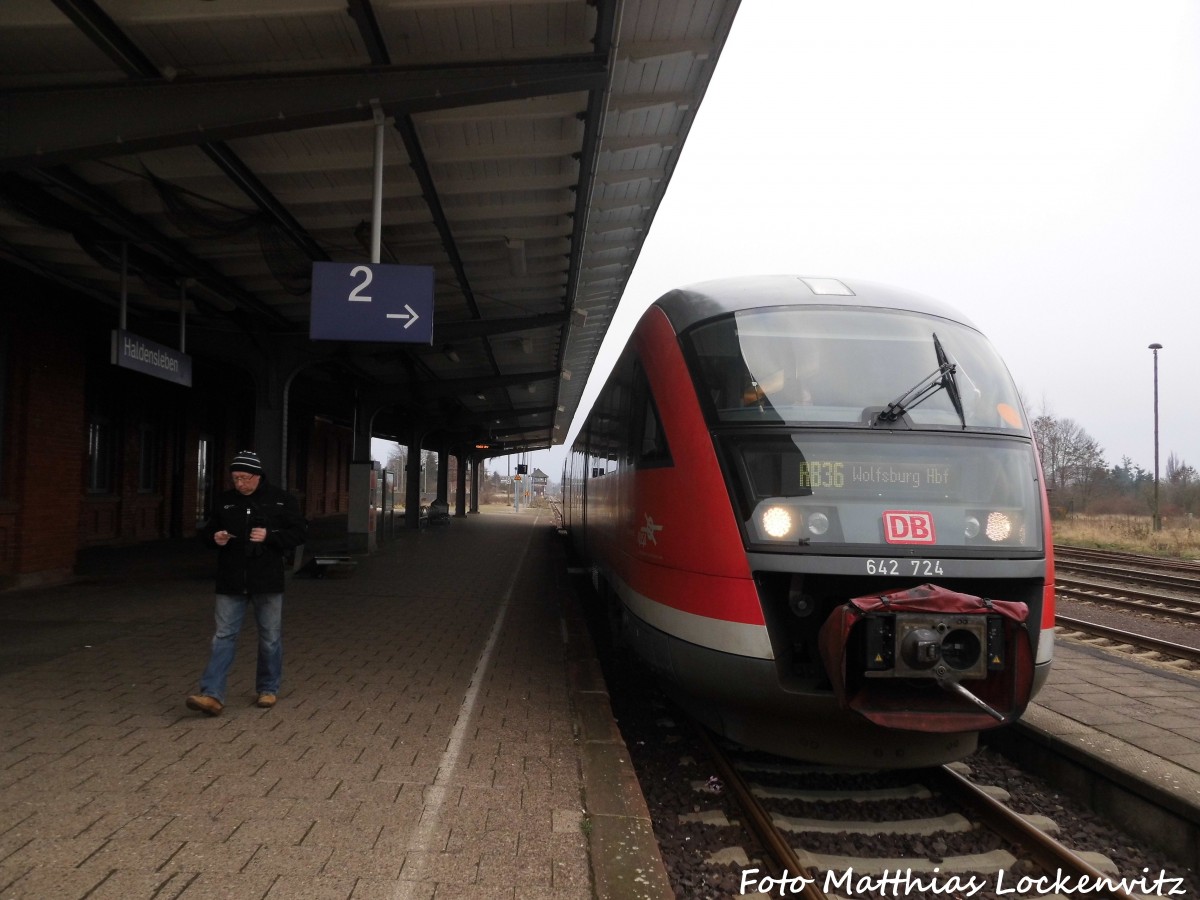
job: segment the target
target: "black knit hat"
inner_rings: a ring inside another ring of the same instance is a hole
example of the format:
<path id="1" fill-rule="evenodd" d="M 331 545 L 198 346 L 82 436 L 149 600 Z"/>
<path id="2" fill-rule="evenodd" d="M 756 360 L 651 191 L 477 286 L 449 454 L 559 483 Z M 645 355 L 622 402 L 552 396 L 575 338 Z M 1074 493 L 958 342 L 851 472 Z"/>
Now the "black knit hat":
<path id="1" fill-rule="evenodd" d="M 254 475 L 262 476 L 263 472 L 262 465 L 257 454 L 252 451 L 245 450 L 239 451 L 230 465 L 230 472 L 245 472 Z"/>

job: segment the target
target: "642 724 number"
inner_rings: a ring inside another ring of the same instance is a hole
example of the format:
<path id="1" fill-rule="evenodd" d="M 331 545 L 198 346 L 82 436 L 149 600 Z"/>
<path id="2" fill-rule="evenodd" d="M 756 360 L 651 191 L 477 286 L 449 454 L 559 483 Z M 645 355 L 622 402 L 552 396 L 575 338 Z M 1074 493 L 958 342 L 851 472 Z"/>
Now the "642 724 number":
<path id="1" fill-rule="evenodd" d="M 902 575 L 923 577 L 940 576 L 944 574 L 940 560 L 919 559 L 871 558 L 865 561 L 866 571 L 868 575 L 898 576 Z"/>

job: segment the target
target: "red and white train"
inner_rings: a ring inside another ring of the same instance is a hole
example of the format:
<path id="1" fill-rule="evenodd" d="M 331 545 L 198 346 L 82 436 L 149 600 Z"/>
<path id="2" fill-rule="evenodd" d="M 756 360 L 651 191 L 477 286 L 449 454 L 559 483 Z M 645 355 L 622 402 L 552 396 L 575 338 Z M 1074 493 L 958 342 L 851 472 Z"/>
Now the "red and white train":
<path id="1" fill-rule="evenodd" d="M 789 275 L 711 281 L 671 291 L 652 305 L 639 322 L 568 455 L 564 475 L 564 523 L 576 551 L 589 566 L 611 624 L 681 705 L 718 733 L 750 747 L 826 764 L 914 767 L 961 758 L 975 749 L 978 731 L 1017 719 L 1048 675 L 1053 652 L 1054 582 L 1048 507 L 1031 426 L 1006 368 L 984 336 L 960 315 L 932 301 L 872 284 Z"/>

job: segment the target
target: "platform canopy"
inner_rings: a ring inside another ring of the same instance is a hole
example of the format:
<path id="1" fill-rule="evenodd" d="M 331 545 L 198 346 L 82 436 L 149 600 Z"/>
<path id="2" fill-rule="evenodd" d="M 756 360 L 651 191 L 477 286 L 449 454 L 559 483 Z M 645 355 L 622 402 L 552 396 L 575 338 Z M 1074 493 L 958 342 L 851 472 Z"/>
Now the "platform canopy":
<path id="1" fill-rule="evenodd" d="M 492 453 L 563 442 L 600 346 L 677 161 L 735 15 L 738 0 L 4 0 L 0 6 L 0 258 L 79 292 L 116 317 L 124 269 L 130 329 L 168 336 L 184 308 L 190 345 L 200 355 L 233 334 L 293 344 L 309 378 L 326 384 L 331 397 L 376 397 L 378 433 L 404 438 L 408 420 L 449 441 L 489 440 Z M 382 132 L 380 262 L 433 267 L 435 312 L 431 344 L 308 341 L 312 263 L 371 261 L 376 140 Z"/>

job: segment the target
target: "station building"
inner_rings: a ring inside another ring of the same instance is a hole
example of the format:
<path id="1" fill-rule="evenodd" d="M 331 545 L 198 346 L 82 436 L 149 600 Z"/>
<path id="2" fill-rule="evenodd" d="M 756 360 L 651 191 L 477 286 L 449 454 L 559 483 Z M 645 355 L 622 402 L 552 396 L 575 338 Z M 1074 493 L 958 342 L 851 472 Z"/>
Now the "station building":
<path id="1" fill-rule="evenodd" d="M 595 360 L 734 22 L 738 0 L 579 0 L 380 3 L 375 0 L 281 0 L 247 5 L 74 1 L 0 3 L 0 589 L 64 579 L 88 549 L 191 536 L 225 482 L 227 461 L 241 448 L 258 452 L 272 481 L 297 494 L 308 519 L 344 516 L 349 551 L 370 550 L 379 478 L 368 449 L 377 436 L 409 447 L 403 527 L 418 528 L 420 450 L 439 454 L 437 501 L 451 497 L 446 479 L 456 472 L 458 516 L 481 459 L 563 443 Z M 382 291 L 387 271 L 420 268 L 429 287 L 418 297 Z M 328 331 L 313 312 L 331 303 L 357 326 L 353 335 Z M 322 266 L 346 272 L 353 291 L 317 289 Z"/>

